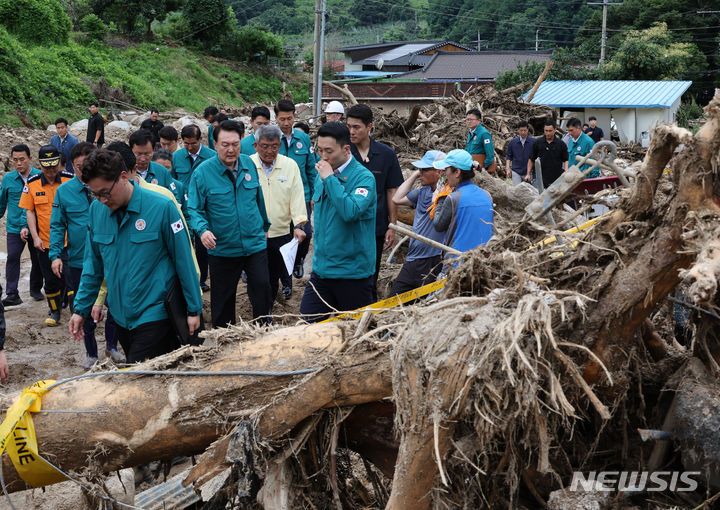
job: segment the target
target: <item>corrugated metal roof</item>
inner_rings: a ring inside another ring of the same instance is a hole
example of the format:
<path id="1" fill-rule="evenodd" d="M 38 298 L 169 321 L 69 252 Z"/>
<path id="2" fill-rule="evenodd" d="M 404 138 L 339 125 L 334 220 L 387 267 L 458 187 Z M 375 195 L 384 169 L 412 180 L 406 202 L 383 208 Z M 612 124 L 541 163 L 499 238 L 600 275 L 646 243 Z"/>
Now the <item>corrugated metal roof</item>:
<path id="1" fill-rule="evenodd" d="M 491 81 L 496 79 L 499 74 L 505 71 L 518 69 L 517 67 L 530 61 L 543 62 L 547 61 L 551 56 L 549 52 L 528 52 L 510 51 L 450 52 L 438 51 L 422 70 L 412 71 L 406 76 L 421 78 L 428 81 L 451 81 L 455 80 L 466 81 Z"/>
<path id="2" fill-rule="evenodd" d="M 608 108 L 670 108 L 675 101 L 690 87 L 692 81 L 628 81 L 619 80 L 615 81 L 545 81 L 541 85 L 530 103 L 547 105 L 551 107 Z"/>

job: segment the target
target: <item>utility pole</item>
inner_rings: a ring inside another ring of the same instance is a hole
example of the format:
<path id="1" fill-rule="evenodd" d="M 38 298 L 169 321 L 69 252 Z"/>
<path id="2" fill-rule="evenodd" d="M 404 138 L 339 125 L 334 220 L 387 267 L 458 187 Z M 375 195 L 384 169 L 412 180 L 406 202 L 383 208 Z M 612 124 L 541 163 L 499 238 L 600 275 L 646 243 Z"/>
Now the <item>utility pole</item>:
<path id="1" fill-rule="evenodd" d="M 601 50 L 599 62 L 600 64 L 604 63 L 605 59 L 605 54 L 607 34 L 607 7 L 612 6 L 623 5 L 622 2 L 611 3 L 606 0 L 601 1 L 603 2 L 588 2 L 587 5 L 602 5 L 603 7 L 602 27 L 601 46 Z"/>
<path id="2" fill-rule="evenodd" d="M 538 52 L 539 50 L 539 29 L 536 29 L 535 38 L 535 52 Z"/>
<path id="3" fill-rule="evenodd" d="M 319 117 L 321 113 L 322 93 L 322 85 L 324 45 L 325 14 L 326 6 L 326 0 L 315 0 L 315 7 L 314 47 L 313 68 L 313 111 L 315 116 Z"/>

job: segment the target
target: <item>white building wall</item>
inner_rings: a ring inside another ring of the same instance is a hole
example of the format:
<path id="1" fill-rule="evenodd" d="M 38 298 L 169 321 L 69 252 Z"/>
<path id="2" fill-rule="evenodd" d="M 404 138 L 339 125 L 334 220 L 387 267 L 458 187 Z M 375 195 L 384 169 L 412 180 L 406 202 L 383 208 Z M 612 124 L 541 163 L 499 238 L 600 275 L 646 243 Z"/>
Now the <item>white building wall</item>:
<path id="1" fill-rule="evenodd" d="M 628 108 L 624 108 L 620 109 L 615 109 L 611 111 L 618 131 L 618 135 L 621 143 L 626 143 L 638 140 L 639 133 L 636 133 L 636 109 Z"/>
<path id="2" fill-rule="evenodd" d="M 611 113 L 611 109 L 595 109 L 589 108 L 585 110 L 584 117 L 583 122 L 589 124 L 589 117 L 594 115 L 597 119 L 597 124 L 603 131 L 605 136 L 604 137 L 605 140 L 610 140 L 611 127 L 610 125 Z"/>
<path id="3" fill-rule="evenodd" d="M 659 108 L 638 108 L 636 111 L 636 123 L 637 129 L 636 136 L 636 141 L 639 143 L 644 132 L 648 133 L 648 137 L 653 129 L 659 125 L 670 122 L 672 117 L 669 109 Z"/>

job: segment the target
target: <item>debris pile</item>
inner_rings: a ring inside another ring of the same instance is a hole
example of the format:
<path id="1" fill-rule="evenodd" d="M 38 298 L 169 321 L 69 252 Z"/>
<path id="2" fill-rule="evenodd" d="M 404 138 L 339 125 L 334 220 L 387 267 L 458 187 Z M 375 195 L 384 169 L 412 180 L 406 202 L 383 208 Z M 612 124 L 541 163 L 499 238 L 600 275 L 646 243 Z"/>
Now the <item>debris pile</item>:
<path id="1" fill-rule="evenodd" d="M 463 263 L 451 270 L 443 292 L 423 303 L 329 324 L 261 331 L 246 325 L 203 333 L 221 340 L 219 348 L 188 347 L 139 366 L 145 369 L 224 371 L 224 375 L 145 376 L 128 373 L 72 382 L 43 396 L 43 411 L 72 408 L 104 413 L 77 416 L 37 413 L 34 418 L 41 451 L 70 473 L 97 473 L 203 451 L 181 485 L 198 489 L 219 476 L 225 481 L 198 508 L 372 508 L 428 510 L 438 508 L 602 508 L 608 505 L 642 508 L 709 508 L 716 492 L 717 424 L 720 336 L 717 326 L 719 263 L 720 93 L 707 108 L 709 120 L 695 135 L 671 125 L 656 128 L 647 155 L 628 187 L 618 190 L 619 202 L 590 230 L 561 234 L 548 224 L 519 220 L 489 245 L 463 254 Z M 630 491 L 587 483 L 585 497 L 566 490 L 575 475 L 604 472 L 692 472 L 697 488 L 684 493 L 657 489 L 657 476 Z M 668 335 L 668 295 L 683 288 L 681 299 L 690 309 L 684 335 Z M 11 462 L 4 457 L 3 471 L 9 491 L 25 488 Z M 643 443 L 637 429 L 647 429 L 652 440 Z"/>
<path id="2" fill-rule="evenodd" d="M 490 85 L 480 85 L 467 92 L 464 96 L 458 95 L 426 105 L 415 107 L 408 118 L 402 117 L 395 111 L 388 114 L 384 112 L 375 112 L 373 136 L 380 141 L 389 145 L 401 156 L 401 165 L 419 158 L 428 150 L 442 150 L 447 151 L 457 148 L 464 148 L 467 135 L 465 123 L 466 111 L 476 108 L 482 113 L 481 124 L 491 132 L 497 156 L 504 158 L 506 146 L 516 134 L 517 123 L 524 119 L 531 125 L 530 134 L 540 135 L 543 131 L 543 124 L 547 118 L 554 118 L 554 111 L 548 107 L 520 102 L 515 94 L 499 91 Z"/>

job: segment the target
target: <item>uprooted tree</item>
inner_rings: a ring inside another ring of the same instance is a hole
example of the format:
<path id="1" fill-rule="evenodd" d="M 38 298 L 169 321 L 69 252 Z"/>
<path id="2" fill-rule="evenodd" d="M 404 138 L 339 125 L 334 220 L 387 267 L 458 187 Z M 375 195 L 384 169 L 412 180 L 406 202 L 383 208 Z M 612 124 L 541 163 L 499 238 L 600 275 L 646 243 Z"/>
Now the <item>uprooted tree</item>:
<path id="1" fill-rule="evenodd" d="M 563 244 L 536 244 L 554 231 L 549 227 L 525 221 L 490 245 L 464 254 L 462 264 L 451 272 L 443 293 L 433 301 L 333 325 L 301 326 L 262 333 L 249 327 L 212 331 L 220 339 L 218 348 L 188 348 L 144 364 L 138 368 L 221 371 L 240 370 L 283 371 L 316 368 L 311 374 L 281 376 L 165 376 L 117 375 L 68 383 L 43 397 L 43 409 L 79 409 L 105 411 L 94 415 L 37 414 L 35 420 L 40 452 L 66 470 L 89 479 L 125 466 L 203 452 L 184 482 L 199 485 L 231 466 L 265 486 L 258 499 L 265 508 L 299 507 L 338 508 L 372 504 L 390 509 L 513 507 L 545 503 L 550 491 L 566 485 L 573 471 L 617 467 L 636 470 L 648 464 L 633 428 L 678 421 L 677 438 L 707 460 L 713 460 L 717 422 L 692 418 L 716 389 L 713 376 L 720 375 L 720 336 L 707 314 L 693 314 L 693 341 L 686 347 L 659 333 L 666 297 L 684 281 L 684 294 L 694 305 L 713 308 L 720 274 L 719 218 L 720 176 L 720 94 L 706 109 L 709 119 L 696 135 L 669 125 L 656 128 L 646 157 L 616 209 L 591 230 L 562 236 Z M 10 491 L 26 488 L 6 456 L 2 466 Z M 367 470 L 361 482 L 343 454 L 348 448 L 357 451 Z M 694 395 L 692 403 L 678 398 L 672 407 L 661 393 L 675 379 L 673 389 Z M 246 430 L 242 467 L 237 460 L 238 423 Z M 683 370 L 690 371 L 710 389 L 702 392 L 682 378 Z M 394 406 L 394 423 L 399 445 L 394 444 L 388 416 L 389 396 Z M 684 405 L 684 414 L 673 420 L 668 411 Z M 658 462 L 658 450 L 648 462 Z"/>

